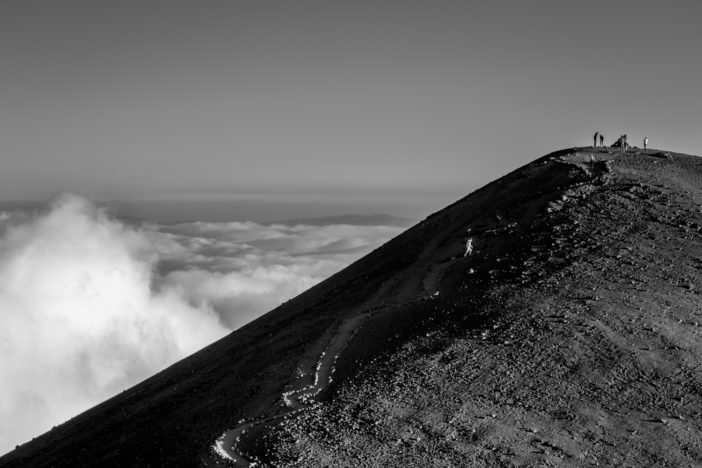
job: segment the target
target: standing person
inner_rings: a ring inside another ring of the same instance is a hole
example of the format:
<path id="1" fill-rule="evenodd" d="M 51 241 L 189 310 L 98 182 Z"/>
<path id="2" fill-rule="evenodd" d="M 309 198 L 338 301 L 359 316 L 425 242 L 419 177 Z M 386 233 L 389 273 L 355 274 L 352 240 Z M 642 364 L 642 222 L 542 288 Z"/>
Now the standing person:
<path id="1" fill-rule="evenodd" d="M 626 136 L 625 135 L 621 135 L 619 140 L 620 150 L 623 153 L 625 150 L 625 140 Z"/>
<path id="2" fill-rule="evenodd" d="M 601 148 L 602 147 L 604 147 L 604 135 L 600 133 L 599 138 Z"/>
<path id="3" fill-rule="evenodd" d="M 643 142 L 644 150 L 648 149 L 647 148 L 648 142 L 648 138 L 646 137 L 644 137 Z"/>
<path id="4" fill-rule="evenodd" d="M 593 137 L 593 147 L 597 147 L 597 137 L 598 139 L 599 132 L 596 132 Z"/>

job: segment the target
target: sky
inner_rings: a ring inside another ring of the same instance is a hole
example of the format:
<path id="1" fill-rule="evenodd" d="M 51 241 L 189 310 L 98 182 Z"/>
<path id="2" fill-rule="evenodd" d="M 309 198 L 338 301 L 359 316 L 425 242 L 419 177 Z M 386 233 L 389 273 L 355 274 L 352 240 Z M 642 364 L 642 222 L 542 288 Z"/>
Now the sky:
<path id="1" fill-rule="evenodd" d="M 697 22 L 702 12 L 700 2 L 438 1 L 300 1 L 6 0 L 0 3 L 0 158 L 0 200 L 47 199 L 62 191 L 78 192 L 92 200 L 235 200 L 252 194 L 289 201 L 302 197 L 308 205 L 335 197 L 341 210 L 371 212 L 373 204 L 410 196 L 419 216 L 433 211 L 534 158 L 563 147 L 589 144 L 594 131 L 602 131 L 610 143 L 624 132 L 635 143 L 647 135 L 653 147 L 698 154 L 702 148 L 699 44 L 702 34 Z M 363 204 L 343 201 L 358 196 L 365 197 Z"/>
<path id="2" fill-rule="evenodd" d="M 565 147 L 590 145 L 595 131 L 603 132 L 609 144 L 624 132 L 634 145 L 647 135 L 653 148 L 699 154 L 702 148 L 699 46 L 702 42 L 702 3 L 690 1 L 433 1 L 103 0 L 4 0 L 0 2 L 0 381 L 0 454 L 155 373 L 317 283 L 399 233 L 406 226 L 533 159 Z"/>

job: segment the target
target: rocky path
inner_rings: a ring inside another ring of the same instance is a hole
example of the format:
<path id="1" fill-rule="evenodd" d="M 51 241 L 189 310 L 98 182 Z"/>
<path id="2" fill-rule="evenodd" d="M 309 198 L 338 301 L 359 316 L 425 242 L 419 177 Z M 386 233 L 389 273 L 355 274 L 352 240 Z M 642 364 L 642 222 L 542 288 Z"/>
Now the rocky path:
<path id="1" fill-rule="evenodd" d="M 246 452 L 242 445 L 242 438 L 246 434 L 262 433 L 266 428 L 294 417 L 299 413 L 314 406 L 317 398 L 333 382 L 336 361 L 368 318 L 374 315 L 388 312 L 424 298 L 420 297 L 408 301 L 366 311 L 343 321 L 334 331 L 330 340 L 318 359 L 312 384 L 306 384 L 302 378 L 292 383 L 289 389 L 282 394 L 282 400 L 285 405 L 286 410 L 251 419 L 240 420 L 237 426 L 223 433 L 215 442 L 212 449 L 226 465 L 240 468 L 257 466 L 263 463 L 256 457 Z M 440 263 L 429 267 L 421 282 L 425 293 L 431 296 L 436 293 L 441 272 L 450 261 L 446 260 Z"/>
<path id="2" fill-rule="evenodd" d="M 282 393 L 282 399 L 287 409 L 283 411 L 248 420 L 241 420 L 238 425 L 222 434 L 213 445 L 213 450 L 226 465 L 237 467 L 246 467 L 257 466 L 260 462 L 256 457 L 247 453 L 241 446 L 242 437 L 248 433 L 261 432 L 268 426 L 276 424 L 294 416 L 298 413 L 312 407 L 315 403 L 317 397 L 332 383 L 335 371 L 335 362 L 364 323 L 370 316 L 397 308 L 400 304 L 390 306 L 365 312 L 343 321 L 335 331 L 328 344 L 320 356 L 315 371 L 313 384 L 305 384 L 301 378 L 292 384 L 290 389 Z"/>

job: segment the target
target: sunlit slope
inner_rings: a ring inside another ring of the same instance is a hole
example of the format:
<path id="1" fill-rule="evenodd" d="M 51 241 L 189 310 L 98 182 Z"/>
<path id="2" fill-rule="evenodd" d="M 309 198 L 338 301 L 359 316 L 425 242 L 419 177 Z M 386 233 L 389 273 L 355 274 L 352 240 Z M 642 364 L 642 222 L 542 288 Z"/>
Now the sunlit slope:
<path id="1" fill-rule="evenodd" d="M 592 152 L 597 162 L 589 163 L 591 152 L 585 149 L 561 156 L 560 160 L 590 172 L 592 178 L 569 187 L 523 230 L 518 227 L 524 219 L 518 211 L 505 216 L 508 226 L 517 223 L 508 236 L 522 238 L 526 245 L 494 250 L 479 249 L 471 259 L 474 271 L 489 268 L 492 280 L 476 286 L 459 266 L 449 268 L 439 283 L 440 297 L 433 301 L 437 315 L 447 317 L 388 356 L 364 368 L 354 379 L 348 380 L 334 399 L 268 434 L 268 460 L 279 466 L 314 466 L 320 459 L 329 466 L 400 466 L 702 466 L 702 310 L 699 291 L 702 285 L 702 161 L 696 157 L 654 151 L 619 153 Z M 477 246 L 502 242 L 499 231 L 479 229 L 474 231 Z M 478 315 L 483 321 L 464 320 Z"/>
<path id="2" fill-rule="evenodd" d="M 628 338 L 620 313 L 606 313 L 619 321 L 614 325 L 597 315 L 584 325 L 583 352 L 572 346 L 577 318 L 616 307 L 644 294 L 628 292 L 622 266 L 634 261 L 629 274 L 651 279 L 655 259 L 665 258 L 668 278 L 646 286 L 652 309 L 668 301 L 687 301 L 689 309 L 676 327 L 685 327 L 680 335 L 672 322 L 648 325 L 651 340 L 686 339 L 674 345 L 694 356 L 692 315 L 696 296 L 694 257 L 698 247 L 697 223 L 679 227 L 681 222 L 700 223 L 699 159 L 685 156 L 596 154 L 597 161 L 591 164 L 588 149 L 556 152 L 517 170 L 435 214 L 336 275 L 243 328 L 116 397 L 88 411 L 0 459 L 0 466 L 184 466 L 218 463 L 211 444 L 238 421 L 280 410 L 281 396 L 294 380 L 308 377 L 338 324 L 362 313 L 374 318 L 361 326 L 339 357 L 334 388 L 326 395 L 332 404 L 300 418 L 301 427 L 325 422 L 323 411 L 349 412 L 350 388 L 374 406 L 382 394 L 413 410 L 413 398 L 447 387 L 452 405 L 430 409 L 430 413 L 464 412 L 467 417 L 486 417 L 477 410 L 495 404 L 495 414 L 505 409 L 504 426 L 511 426 L 509 408 L 517 402 L 510 389 L 518 389 L 530 403 L 526 410 L 552 417 L 540 404 L 555 395 L 558 408 L 570 411 L 574 394 L 595 399 L 622 358 L 601 324 Z M 368 431 L 354 435 L 392 464 L 421 459 L 372 439 Z M 568 358 L 578 364 L 579 376 L 572 385 L 578 388 L 595 385 L 590 394 L 557 387 L 557 382 L 567 382 L 567 362 L 551 353 L 573 349 Z M 325 451 L 324 441 L 309 439 L 309 453 L 341 460 L 348 455 Z M 409 340 L 409 345 L 391 358 L 368 365 L 369 360 Z M 356 387 L 340 387 L 340 399 L 330 392 L 360 371 Z M 292 460 L 294 450 L 286 445 L 278 448 L 279 461 Z M 488 359 L 477 353 L 469 367 L 472 345 L 486 347 Z M 392 434 L 397 415 L 389 414 L 387 434 Z M 473 240 L 474 252 L 464 257 L 468 238 Z M 686 372 L 688 360 L 668 367 Z M 386 308 L 393 313 L 372 316 L 369 311 Z M 341 438 L 354 427 L 339 425 Z M 668 354 L 656 351 L 655 360 L 667 359 Z M 681 286 L 682 277 L 689 278 L 692 288 Z M 545 366 L 539 375 L 533 366 L 540 362 Z M 594 364 L 603 364 L 594 374 L 588 371 Z M 643 330 L 633 315 L 628 322 Z M 558 389 L 544 395 L 542 386 Z M 422 362 L 436 358 L 432 368 Z M 503 365 L 504 374 L 490 370 Z M 410 427 L 398 422 L 398 432 Z M 655 221 L 645 210 L 655 211 Z M 437 341 L 426 349 L 426 340 Z M 446 384 L 462 382 L 460 388 Z"/>

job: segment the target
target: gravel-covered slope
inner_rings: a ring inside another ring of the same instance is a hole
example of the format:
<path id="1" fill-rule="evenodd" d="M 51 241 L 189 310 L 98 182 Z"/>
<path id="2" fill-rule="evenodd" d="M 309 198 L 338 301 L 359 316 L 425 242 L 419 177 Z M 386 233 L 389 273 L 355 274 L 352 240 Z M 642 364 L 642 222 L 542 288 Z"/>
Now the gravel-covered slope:
<path id="1" fill-rule="evenodd" d="M 548 159 L 541 164 L 565 164 L 589 174 L 585 180 L 574 181 L 557 200 L 544 204 L 533 201 L 539 213 L 529 214 L 529 200 L 517 201 L 513 210 L 470 221 L 476 251 L 469 257 L 446 257 L 438 282 L 439 295 L 430 301 L 434 324 L 395 351 L 377 359 L 340 387 L 337 393 L 315 408 L 269 432 L 266 441 L 270 464 L 282 466 L 702 466 L 702 301 L 702 165 L 698 157 L 633 150 L 626 154 L 585 148 Z M 456 252 L 464 240 L 455 237 Z"/>

